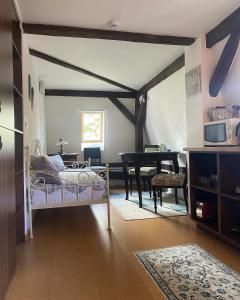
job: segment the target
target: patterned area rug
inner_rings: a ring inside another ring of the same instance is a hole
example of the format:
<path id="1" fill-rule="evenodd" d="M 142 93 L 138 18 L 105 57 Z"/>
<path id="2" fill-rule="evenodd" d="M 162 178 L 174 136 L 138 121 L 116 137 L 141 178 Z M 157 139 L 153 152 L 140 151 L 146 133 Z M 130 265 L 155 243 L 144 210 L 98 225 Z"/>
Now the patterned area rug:
<path id="1" fill-rule="evenodd" d="M 117 210 L 123 218 L 124 220 L 129 221 L 135 220 L 150 219 L 162 217 L 171 217 L 182 216 L 186 215 L 186 209 L 185 205 L 180 204 L 178 205 L 172 202 L 174 201 L 172 194 L 165 195 L 163 199 L 163 206 L 161 207 L 158 200 L 157 210 L 158 214 L 155 214 L 154 209 L 153 199 L 150 198 L 148 193 L 143 193 L 143 208 L 139 208 L 138 202 L 138 198 L 137 194 L 133 194 L 133 195 L 129 197 L 129 201 L 125 200 L 125 194 L 111 194 L 110 199 L 111 197 L 111 203 L 115 206 Z"/>
<path id="2" fill-rule="evenodd" d="M 191 244 L 156 250 L 140 251 L 135 253 L 136 256 L 165 295 L 166 299 L 177 300 L 181 299 L 194 300 L 240 300 L 240 275 L 228 267 L 204 250 L 196 245 L 191 245 Z"/>

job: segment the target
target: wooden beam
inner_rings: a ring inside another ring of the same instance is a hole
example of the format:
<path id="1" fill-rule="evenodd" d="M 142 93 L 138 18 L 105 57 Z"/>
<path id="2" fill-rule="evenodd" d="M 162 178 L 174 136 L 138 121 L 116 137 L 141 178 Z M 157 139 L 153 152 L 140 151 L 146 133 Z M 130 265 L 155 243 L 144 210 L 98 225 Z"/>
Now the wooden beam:
<path id="1" fill-rule="evenodd" d="M 146 93 L 151 89 L 167 78 L 180 69 L 185 65 L 185 59 L 184 54 L 179 57 L 173 62 L 169 65 L 151 80 L 147 83 L 140 89 L 137 92 L 137 96 L 139 97 L 145 93 Z"/>
<path id="2" fill-rule="evenodd" d="M 229 39 L 224 48 L 221 56 L 213 74 L 209 85 L 209 92 L 212 97 L 216 97 L 218 94 L 226 78 L 235 56 L 238 48 L 239 47 L 240 31 L 238 32 L 232 33 Z"/>
<path id="3" fill-rule="evenodd" d="M 56 25 L 39 24 L 35 24 L 23 23 L 22 25 L 24 33 L 31 34 L 45 35 L 52 36 L 59 36 L 79 38 L 87 38 L 96 39 L 113 40 L 124 41 L 140 43 L 165 44 L 170 45 L 177 45 L 188 46 L 195 42 L 195 38 L 189 37 L 173 36 L 161 35 L 157 35 L 141 33 L 126 32 L 118 31 L 106 30 L 96 29 L 92 29 L 77 27 L 60 26 Z"/>
<path id="4" fill-rule="evenodd" d="M 136 123 L 135 117 L 117 98 L 113 97 L 109 97 L 109 99 L 120 111 L 134 126 Z"/>
<path id="5" fill-rule="evenodd" d="M 119 98 L 136 98 L 136 93 L 132 92 L 125 92 L 105 91 L 99 91 L 79 90 L 75 90 L 55 89 L 46 89 L 45 91 L 45 95 L 48 96 L 57 96 L 76 97 L 82 97 L 101 98 L 108 98 L 112 97 Z"/>
<path id="6" fill-rule="evenodd" d="M 136 120 L 135 131 L 135 150 L 139 152 L 142 152 L 144 147 L 143 142 L 143 135 L 146 118 L 147 100 L 147 95 L 144 95 L 144 101 L 141 102 L 138 112 L 135 116 Z"/>
<path id="7" fill-rule="evenodd" d="M 102 81 L 107 83 L 121 88 L 130 91 L 135 92 L 135 90 L 129 87 L 117 82 L 110 79 L 97 74 L 90 71 L 77 66 L 64 61 L 55 57 L 51 56 L 47 54 L 33 49 L 29 49 L 29 53 L 33 56 L 49 62 L 63 67 L 75 71 L 79 72 L 83 74 Z"/>
<path id="8" fill-rule="evenodd" d="M 239 7 L 232 13 L 214 28 L 206 34 L 206 47 L 209 48 L 213 47 L 214 45 L 235 31 L 240 31 L 240 7 Z"/>

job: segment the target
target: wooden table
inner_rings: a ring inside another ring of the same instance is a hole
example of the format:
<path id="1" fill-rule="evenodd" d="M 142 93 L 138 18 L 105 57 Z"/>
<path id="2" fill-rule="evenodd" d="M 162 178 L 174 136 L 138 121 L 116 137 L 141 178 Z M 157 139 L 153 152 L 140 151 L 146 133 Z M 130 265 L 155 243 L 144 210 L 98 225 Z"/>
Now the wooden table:
<path id="1" fill-rule="evenodd" d="M 133 152 L 119 153 L 122 159 L 123 163 L 123 172 L 125 183 L 126 195 L 126 199 L 127 201 L 129 196 L 128 179 L 128 169 L 129 163 L 133 164 L 135 169 L 135 173 L 137 185 L 139 200 L 139 207 L 142 208 L 142 191 L 140 177 L 140 168 L 142 163 L 152 162 L 156 162 L 157 169 L 157 173 L 158 175 L 161 171 L 161 162 L 164 161 L 172 161 L 174 168 L 175 173 L 179 173 L 179 171 L 178 156 L 179 152 L 174 152 L 168 151 L 170 152 Z"/>

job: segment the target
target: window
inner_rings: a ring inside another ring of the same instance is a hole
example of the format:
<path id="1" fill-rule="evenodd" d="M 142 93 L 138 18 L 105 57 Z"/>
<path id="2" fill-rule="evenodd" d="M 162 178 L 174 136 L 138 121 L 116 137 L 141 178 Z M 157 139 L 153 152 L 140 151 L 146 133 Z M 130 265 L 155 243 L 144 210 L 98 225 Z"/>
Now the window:
<path id="1" fill-rule="evenodd" d="M 97 111 L 86 111 L 82 112 L 81 113 L 81 128 L 80 136 L 81 140 L 82 148 L 90 146 L 100 146 L 102 149 L 104 142 L 104 113 L 102 110 L 101 112 Z"/>

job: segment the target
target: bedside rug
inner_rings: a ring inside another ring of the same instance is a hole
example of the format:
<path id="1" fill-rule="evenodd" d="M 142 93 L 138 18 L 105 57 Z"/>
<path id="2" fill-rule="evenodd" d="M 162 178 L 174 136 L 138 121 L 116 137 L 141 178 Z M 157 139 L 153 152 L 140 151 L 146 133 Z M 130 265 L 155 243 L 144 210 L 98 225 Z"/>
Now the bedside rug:
<path id="1" fill-rule="evenodd" d="M 196 245 L 191 244 L 162 249 L 142 251 L 135 252 L 136 256 L 165 295 L 166 299 L 177 300 L 181 299 L 194 300 L 240 300 L 240 275 L 228 267 L 204 250 Z"/>
<path id="2" fill-rule="evenodd" d="M 168 217 L 185 216 L 186 214 L 185 212 L 179 211 L 169 208 L 161 207 L 158 203 L 157 210 L 157 215 L 154 211 L 153 203 L 152 206 L 147 206 L 143 200 L 143 208 L 139 208 L 139 204 L 135 202 L 130 200 L 126 200 L 121 198 L 114 198 L 116 199 L 111 199 L 111 204 L 113 204 L 114 205 L 116 209 L 125 221 L 132 221 L 136 220 L 153 219 L 163 217 Z"/>

